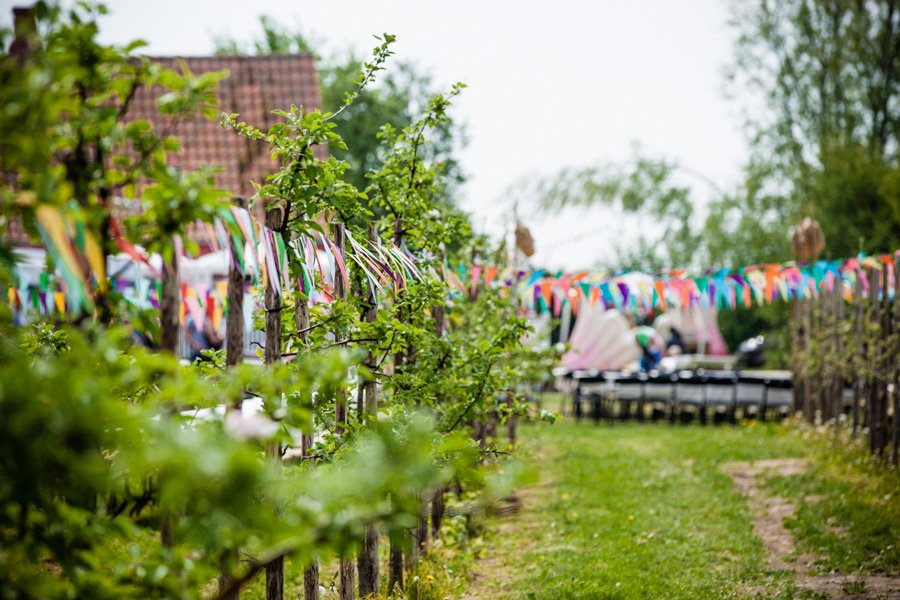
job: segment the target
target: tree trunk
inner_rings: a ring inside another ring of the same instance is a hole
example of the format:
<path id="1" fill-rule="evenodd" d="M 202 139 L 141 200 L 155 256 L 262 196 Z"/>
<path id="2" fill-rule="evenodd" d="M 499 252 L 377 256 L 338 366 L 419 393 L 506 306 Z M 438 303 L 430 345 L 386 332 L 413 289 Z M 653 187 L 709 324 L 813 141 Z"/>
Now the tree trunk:
<path id="1" fill-rule="evenodd" d="M 180 295 L 177 266 L 178 260 L 177 252 L 173 252 L 173 257 L 170 264 L 163 263 L 161 278 L 160 320 L 160 349 L 177 357 L 179 333 L 179 313 Z M 165 547 L 173 547 L 173 528 L 172 515 L 164 512 L 161 517 L 160 530 L 160 536 L 161 544 Z"/>
<path id="2" fill-rule="evenodd" d="M 282 300 L 276 293 L 272 280 L 278 274 L 270 271 L 265 291 L 265 338 L 264 361 L 268 365 L 281 363 L 281 348 L 282 344 L 281 325 L 281 318 Z M 267 564 L 265 568 L 266 574 L 266 600 L 283 600 L 284 594 L 284 558 L 278 558 Z M 277 208 L 266 211 L 266 226 L 276 231 L 282 223 L 282 210 Z M 280 466 L 281 460 L 281 449 L 279 444 L 274 444 L 267 449 L 268 456 Z"/>
<path id="3" fill-rule="evenodd" d="M 160 323 L 160 346 L 161 350 L 177 355 L 179 334 L 179 313 L 180 295 L 177 265 L 178 256 L 174 256 L 170 264 L 163 264 L 161 275 Z"/>

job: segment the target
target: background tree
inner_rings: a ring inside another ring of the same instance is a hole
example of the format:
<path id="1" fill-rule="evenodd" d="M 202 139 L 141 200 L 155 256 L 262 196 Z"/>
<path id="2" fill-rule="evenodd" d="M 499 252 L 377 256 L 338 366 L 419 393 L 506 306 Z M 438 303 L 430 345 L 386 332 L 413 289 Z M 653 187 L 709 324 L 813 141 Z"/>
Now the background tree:
<path id="1" fill-rule="evenodd" d="M 429 99 L 439 93 L 430 76 L 412 63 L 396 63 L 354 100 L 352 107 L 333 116 L 336 131 L 346 142 L 346 148 L 330 147 L 329 152 L 350 165 L 346 180 L 362 191 L 367 187 L 366 173 L 380 168 L 385 156 L 377 134 L 386 124 L 397 130 L 401 130 L 414 122 L 419 114 L 427 109 Z M 317 56 L 317 69 L 320 79 L 323 111 L 335 112 L 345 104 L 347 90 L 353 89 L 355 80 L 365 59 L 353 49 L 335 52 L 329 55 L 322 54 L 323 43 L 298 31 L 291 31 L 280 26 L 270 17 L 260 16 L 261 36 L 249 43 L 222 36 L 216 39 L 216 52 L 220 54 L 275 54 L 292 53 L 313 54 Z M 420 148 L 425 160 L 439 165 L 445 179 L 444 192 L 450 201 L 464 178 L 456 155 L 465 142 L 464 128 L 449 115 L 446 120 L 427 131 L 428 143 Z"/>
<path id="2" fill-rule="evenodd" d="M 782 216 L 781 226 L 770 233 L 782 237 L 789 226 L 806 214 L 817 217 L 826 236 L 826 255 L 834 257 L 891 250 L 900 243 L 900 191 L 898 165 L 900 138 L 900 4 L 895 0 L 861 0 L 855 3 L 826 0 L 733 2 L 732 23 L 738 34 L 736 53 L 729 77 L 736 90 L 748 89 L 764 101 L 762 110 L 749 110 L 747 122 L 754 154 L 749 186 L 782 199 L 783 205 L 774 209 Z M 756 207 L 744 206 L 746 214 Z"/>
<path id="3" fill-rule="evenodd" d="M 702 211 L 698 211 L 690 189 L 679 175 L 679 167 L 675 162 L 643 156 L 636 152 L 632 160 L 625 164 L 603 163 L 581 168 L 567 168 L 547 178 L 526 178 L 510 187 L 506 195 L 516 198 L 523 198 L 538 206 L 538 213 L 549 214 L 568 208 L 589 209 L 593 207 L 604 207 L 616 214 L 637 216 L 648 224 L 636 239 L 622 242 L 615 250 L 617 254 L 612 263 L 598 265 L 611 270 L 639 269 L 651 271 L 670 266 L 684 267 L 703 264 Z"/>

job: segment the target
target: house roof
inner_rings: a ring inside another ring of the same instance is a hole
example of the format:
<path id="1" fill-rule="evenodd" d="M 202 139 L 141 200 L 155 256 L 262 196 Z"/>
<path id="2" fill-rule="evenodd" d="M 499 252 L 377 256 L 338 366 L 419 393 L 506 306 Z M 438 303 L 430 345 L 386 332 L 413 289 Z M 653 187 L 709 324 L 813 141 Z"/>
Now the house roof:
<path id="1" fill-rule="evenodd" d="M 288 110 L 292 104 L 311 110 L 322 106 L 314 58 L 309 55 L 276 55 L 256 57 L 226 56 L 200 57 L 152 57 L 165 68 L 180 70 L 180 60 L 196 75 L 212 71 L 228 70 L 231 74 L 220 82 L 218 90 L 219 110 L 228 113 L 239 113 L 240 119 L 265 131 L 281 118 L 271 113 L 276 109 Z M 181 151 L 170 156 L 170 164 L 180 168 L 191 170 L 207 166 L 222 168 L 216 176 L 216 185 L 237 195 L 250 196 L 253 192 L 251 181 L 262 183 L 277 167 L 262 142 L 244 139 L 232 131 L 224 129 L 216 122 L 198 116 L 177 125 L 172 133 L 181 140 Z M 124 118 L 145 118 L 159 128 L 164 125 L 156 110 L 156 100 L 163 92 L 162 87 L 138 90 Z M 323 159 L 327 152 L 322 146 L 317 151 Z"/>
<path id="2" fill-rule="evenodd" d="M 277 55 L 255 57 L 227 56 L 195 57 L 150 57 L 165 68 L 180 69 L 181 60 L 195 76 L 212 71 L 228 70 L 229 74 L 218 85 L 218 108 L 223 112 L 239 114 L 240 119 L 265 131 L 280 119 L 271 112 L 276 109 L 289 109 L 292 104 L 311 110 L 321 107 L 321 98 L 314 58 L 309 55 Z M 278 166 L 271 158 L 265 145 L 257 141 L 248 140 L 212 121 L 198 115 L 175 126 L 171 133 L 180 139 L 181 150 L 169 156 L 169 164 L 182 169 L 192 170 L 204 167 L 217 168 L 216 185 L 238 196 L 250 197 L 253 193 L 251 182 L 262 183 Z M 146 119 L 160 131 L 166 126 L 156 109 L 156 101 L 164 91 L 161 86 L 138 89 L 130 103 L 124 119 Z M 29 238 L 15 218 L 3 236 L 14 245 L 30 245 Z M 327 148 L 320 146 L 314 150 L 321 159 L 327 157 Z M 196 237 L 198 232 L 190 231 L 189 236 Z"/>

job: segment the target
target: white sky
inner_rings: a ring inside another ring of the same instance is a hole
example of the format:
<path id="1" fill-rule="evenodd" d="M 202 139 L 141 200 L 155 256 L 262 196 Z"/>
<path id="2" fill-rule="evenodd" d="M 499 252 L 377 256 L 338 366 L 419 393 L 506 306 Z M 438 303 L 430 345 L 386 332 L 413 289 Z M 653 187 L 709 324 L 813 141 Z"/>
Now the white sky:
<path id="1" fill-rule="evenodd" d="M 637 143 L 647 155 L 676 160 L 726 188 L 736 182 L 747 151 L 737 107 L 725 99 L 723 68 L 732 55 L 732 31 L 727 27 L 727 0 L 561 0 L 553 3 L 530 0 L 421 0 L 417 1 L 283 0 L 107 0 L 111 15 L 101 22 L 103 40 L 114 42 L 145 39 L 150 54 L 210 54 L 215 35 L 224 33 L 246 41 L 259 34 L 258 15 L 268 14 L 325 42 L 329 49 L 354 46 L 367 52 L 375 44 L 372 35 L 387 32 L 397 35 L 396 59 L 415 61 L 445 87 L 458 80 L 468 85 L 453 113 L 467 124 L 470 142 L 461 159 L 469 179 L 463 191 L 463 206 L 473 214 L 477 229 L 498 233 L 509 223 L 511 203 L 502 192 L 522 176 L 537 173 L 550 174 L 563 167 L 605 162 L 626 163 Z M 561 215 L 526 218 L 539 248 L 534 260 L 543 266 L 573 268 L 589 267 L 642 226 L 637 220 L 622 221 L 601 211 L 568 211 Z M 710 185 L 690 178 L 699 198 L 710 196 Z M 9 0 L 2 0 L 2 22 L 9 22 Z"/>

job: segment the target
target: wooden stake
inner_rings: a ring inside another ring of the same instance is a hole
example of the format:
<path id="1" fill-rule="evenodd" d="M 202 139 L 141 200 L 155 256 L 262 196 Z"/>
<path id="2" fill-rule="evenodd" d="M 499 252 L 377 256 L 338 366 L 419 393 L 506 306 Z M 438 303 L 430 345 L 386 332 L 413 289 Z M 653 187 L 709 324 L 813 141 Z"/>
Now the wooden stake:
<path id="1" fill-rule="evenodd" d="M 445 510 L 445 506 L 444 497 L 447 492 L 447 487 L 442 487 L 434 492 L 431 503 L 431 535 L 433 539 L 437 538 L 440 531 Z M 435 334 L 437 338 L 442 338 L 444 334 L 445 322 L 445 307 L 442 305 L 437 305 L 432 308 L 432 315 L 435 325 Z"/>
<path id="2" fill-rule="evenodd" d="M 230 240 L 229 245 L 230 259 L 227 286 L 226 345 L 226 367 L 230 368 L 239 365 L 243 360 L 244 320 L 243 306 L 244 294 L 244 274 L 237 260 L 237 249 L 234 241 Z M 229 587 L 233 580 L 231 573 L 233 566 L 237 564 L 239 559 L 239 553 L 236 549 L 226 553 L 222 561 L 222 568 L 219 580 L 219 591 L 222 595 Z M 232 398 L 230 404 L 226 407 L 226 411 L 242 410 L 243 396 Z M 240 600 L 240 586 L 223 598 L 223 600 Z M 236 198 L 235 202 L 238 206 L 245 207 L 245 201 L 241 198 Z"/>
<path id="3" fill-rule="evenodd" d="M 335 431 L 339 435 L 344 433 L 346 424 L 348 419 L 346 390 L 342 388 L 338 393 L 336 400 L 335 413 Z M 334 230 L 335 244 L 340 254 L 340 259 L 344 261 L 345 249 L 345 226 L 341 223 L 334 223 Z M 339 272 L 335 273 L 334 287 L 335 297 L 341 299 L 345 299 L 348 292 L 346 288 L 345 283 Z"/>
<path id="4" fill-rule="evenodd" d="M 889 401 L 888 383 L 891 376 L 891 353 L 888 348 L 893 332 L 891 328 L 891 312 L 889 304 L 889 267 L 888 263 L 883 263 L 881 270 L 881 303 L 880 342 L 881 346 L 880 359 L 878 364 L 880 381 L 878 402 L 877 409 L 878 413 L 875 454 L 885 458 L 885 449 L 888 441 L 887 422 L 887 409 Z"/>
<path id="5" fill-rule="evenodd" d="M 389 591 L 392 592 L 399 587 L 401 591 L 403 588 L 403 550 L 401 540 L 396 535 L 392 535 L 389 540 Z M 394 222 L 394 243 L 400 247 L 403 240 L 403 221 L 401 217 L 397 215 Z M 406 357 L 403 352 L 397 352 L 393 358 L 393 371 L 396 376 L 399 373 Z M 403 315 L 398 313 L 398 318 L 402 319 Z"/>
<path id="6" fill-rule="evenodd" d="M 269 272 L 265 293 L 264 305 L 265 311 L 265 337 L 264 360 L 266 365 L 280 364 L 282 340 L 281 324 L 282 305 L 283 299 L 276 294 L 273 279 L 279 275 L 274 272 Z M 267 564 L 265 568 L 266 590 L 266 600 L 284 600 L 284 558 L 278 558 Z M 266 211 L 266 226 L 276 231 L 281 227 L 283 210 L 279 208 L 275 208 Z M 281 447 L 278 443 L 270 445 L 267 449 L 267 453 L 271 460 L 280 466 L 281 460 Z"/>
<path id="7" fill-rule="evenodd" d="M 804 366 L 803 391 L 803 402 L 804 400 L 803 412 L 806 419 L 809 423 L 815 422 L 815 408 L 813 392 L 813 383 L 808 364 Z M 805 338 L 807 354 L 807 363 L 810 361 L 809 353 L 815 341 L 813 305 L 811 299 L 806 299 L 803 304 L 805 311 L 804 317 Z"/>
<path id="8" fill-rule="evenodd" d="M 243 359 L 244 331 L 245 326 L 243 309 L 245 276 L 237 260 L 238 250 L 234 241 L 230 239 L 229 248 L 231 256 L 227 286 L 226 346 L 226 366 L 235 366 L 241 363 Z M 246 208 L 243 198 L 236 198 L 235 203 L 239 206 Z M 236 400 L 237 404 L 232 403 L 232 408 L 240 408 L 240 401 Z"/>
<path id="9" fill-rule="evenodd" d="M 356 566 L 352 558 L 348 556 L 341 556 L 339 564 L 339 596 L 341 600 L 353 600 L 356 586 Z M 347 391 L 342 387 L 337 393 L 335 408 L 335 432 L 339 435 L 345 433 L 348 420 Z M 346 264 L 345 255 L 345 224 L 335 222 L 334 227 L 334 242 L 342 261 Z M 348 290 L 340 273 L 336 271 L 334 283 L 335 298 L 343 299 L 347 298 Z"/>
<path id="10" fill-rule="evenodd" d="M 300 289 L 294 291 L 294 306 L 295 326 L 301 347 L 297 351 L 302 351 L 307 341 L 310 323 L 309 318 L 309 309 L 307 297 L 309 290 L 304 294 Z M 319 565 L 318 560 L 314 558 L 310 564 L 304 569 L 303 586 L 305 600 L 319 600 Z M 312 461 L 310 457 L 315 433 L 315 425 L 312 421 L 313 415 L 309 415 L 311 420 L 310 427 L 306 430 L 301 432 L 301 454 L 304 460 Z"/>
<path id="11" fill-rule="evenodd" d="M 402 592 L 403 586 L 403 556 L 399 540 L 394 540 L 392 536 L 389 551 L 389 594 L 398 590 Z"/>
<path id="12" fill-rule="evenodd" d="M 879 402 L 881 395 L 880 389 L 881 345 L 878 338 L 881 334 L 880 322 L 881 318 L 880 304 L 878 295 L 879 289 L 879 273 L 876 269 L 872 269 L 869 274 L 870 320 L 875 331 L 871 335 L 871 351 L 870 368 L 872 372 L 869 377 L 870 382 L 866 408 L 867 423 L 869 428 L 869 446 L 871 454 L 877 454 L 882 442 L 883 433 L 882 426 L 879 420 L 880 415 Z"/>
<path id="13" fill-rule="evenodd" d="M 832 391 L 831 378 L 831 363 L 830 346 L 831 338 L 830 334 L 831 320 L 829 296 L 826 289 L 820 292 L 818 307 L 818 317 L 819 325 L 817 329 L 817 334 L 819 338 L 818 348 L 819 372 L 815 379 L 818 383 L 817 387 L 818 411 L 818 422 L 825 423 L 830 420 L 830 396 Z"/>
<path id="14" fill-rule="evenodd" d="M 798 298 L 794 298 L 792 306 L 793 338 L 792 369 L 793 380 L 792 395 L 792 413 L 795 414 L 803 409 L 804 402 L 803 401 L 802 371 L 800 363 L 800 357 L 803 351 L 803 337 L 804 331 L 802 315 L 802 300 Z"/>
<path id="15" fill-rule="evenodd" d="M 833 413 L 835 419 L 839 419 L 844 413 L 844 392 L 846 376 L 846 371 L 844 363 L 844 345 L 843 332 L 844 314 L 843 281 L 839 277 L 834 286 L 833 295 L 835 309 L 834 342 L 835 362 L 835 377 L 834 406 Z"/>
<path id="16" fill-rule="evenodd" d="M 896 467 L 900 458 L 900 341 L 898 337 L 900 333 L 900 270 L 892 266 L 893 280 L 893 291 L 892 330 L 894 334 L 891 355 L 892 362 L 893 396 L 893 407 L 891 424 L 892 432 L 892 441 L 891 464 Z"/>
<path id="17" fill-rule="evenodd" d="M 359 582 L 359 595 L 363 598 L 380 593 L 379 554 L 379 533 L 375 525 L 368 525 L 364 533 L 362 549 L 357 562 Z M 373 379 L 364 381 L 360 379 L 358 391 L 359 404 L 358 411 L 366 418 L 369 423 L 374 423 L 377 419 L 378 404 L 377 391 L 377 382 Z M 377 302 L 371 290 L 367 285 L 363 291 L 366 297 L 367 308 L 363 318 L 368 323 L 374 322 L 377 317 Z M 378 238 L 377 225 L 373 223 L 369 228 L 368 237 L 370 243 L 375 244 Z M 375 357 L 370 350 L 364 361 L 364 365 L 370 370 L 375 370 Z"/>
<path id="18" fill-rule="evenodd" d="M 857 361 L 862 360 L 864 355 L 863 336 L 863 312 L 862 279 L 865 275 L 860 269 L 858 273 L 854 294 L 855 332 L 854 348 Z M 853 364 L 853 373 L 854 379 L 853 392 L 854 390 L 852 413 L 852 436 L 856 436 L 861 425 L 861 417 L 860 413 L 862 400 L 865 387 L 865 379 L 860 371 L 859 364 Z"/>

